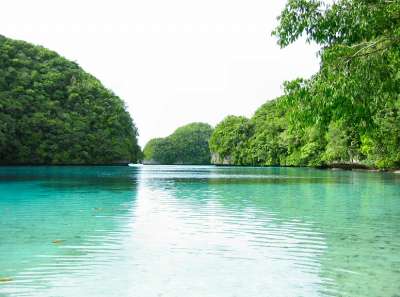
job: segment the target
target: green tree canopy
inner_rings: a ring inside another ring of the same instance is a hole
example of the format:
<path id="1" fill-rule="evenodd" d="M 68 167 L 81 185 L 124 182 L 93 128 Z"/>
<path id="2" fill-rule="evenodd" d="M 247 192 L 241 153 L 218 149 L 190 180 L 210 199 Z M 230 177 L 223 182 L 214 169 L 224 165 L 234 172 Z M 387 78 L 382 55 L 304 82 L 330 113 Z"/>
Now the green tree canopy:
<path id="1" fill-rule="evenodd" d="M 0 163 L 6 164 L 89 164 L 110 163 L 122 161 L 136 161 L 140 150 L 137 144 L 137 130 L 122 100 L 111 91 L 105 88 L 96 78 L 85 72 L 74 62 L 69 61 L 50 50 L 21 41 L 13 40 L 0 35 Z"/>
<path id="2" fill-rule="evenodd" d="M 250 124 L 248 119 L 242 116 L 235 116 L 232 115 L 228 116 L 216 126 L 214 131 L 210 139 L 210 151 L 215 154 L 214 159 L 217 163 L 221 163 L 225 159 L 235 164 L 242 164 L 246 163 L 244 159 L 243 161 L 241 156 L 245 155 L 244 149 L 249 138 L 252 134 L 252 127 Z"/>
<path id="3" fill-rule="evenodd" d="M 285 90 L 284 96 L 262 107 L 249 122 L 251 134 L 246 141 L 238 132 L 235 139 L 230 139 L 230 143 L 242 143 L 239 152 L 232 148 L 227 152 L 225 142 L 213 142 L 212 153 L 241 155 L 240 159 L 231 157 L 233 164 L 319 166 L 341 163 L 346 163 L 371 166 L 382 168 L 400 167 L 400 2 L 396 0 L 340 0 L 329 4 L 323 1 L 311 0 L 289 0 L 279 18 L 279 24 L 273 33 L 278 39 L 278 44 L 284 48 L 304 35 L 309 42 L 314 42 L 320 45 L 321 66 L 319 72 L 309 79 L 298 79 L 284 84 Z M 222 135 L 231 135 L 232 125 L 218 125 L 215 133 Z"/>
<path id="4" fill-rule="evenodd" d="M 156 138 L 149 141 L 144 148 L 144 161 L 149 163 L 151 162 L 159 164 L 210 164 L 210 160 L 209 139 L 213 131 L 210 125 L 203 123 L 193 123 L 186 125 L 179 128 L 171 135 L 165 138 Z"/>

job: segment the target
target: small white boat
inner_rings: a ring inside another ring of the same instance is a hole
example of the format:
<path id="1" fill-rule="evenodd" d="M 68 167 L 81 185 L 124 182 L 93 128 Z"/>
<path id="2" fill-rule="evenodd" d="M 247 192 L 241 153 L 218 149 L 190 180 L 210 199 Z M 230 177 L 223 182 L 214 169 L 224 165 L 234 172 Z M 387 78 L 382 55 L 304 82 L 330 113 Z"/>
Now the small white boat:
<path id="1" fill-rule="evenodd" d="M 131 167 L 139 167 L 143 166 L 143 164 L 139 164 L 129 163 L 128 166 Z"/>

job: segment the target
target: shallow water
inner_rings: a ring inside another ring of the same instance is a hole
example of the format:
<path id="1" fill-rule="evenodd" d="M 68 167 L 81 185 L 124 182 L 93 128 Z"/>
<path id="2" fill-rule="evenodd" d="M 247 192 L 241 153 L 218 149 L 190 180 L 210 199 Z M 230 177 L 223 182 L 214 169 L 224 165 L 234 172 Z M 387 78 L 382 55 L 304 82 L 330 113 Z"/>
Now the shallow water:
<path id="1" fill-rule="evenodd" d="M 144 166 L 139 168 L 121 167 L 0 167 L 0 296 L 75 296 L 202 297 L 298 297 L 328 296 L 355 297 L 400 297 L 400 175 L 390 174 L 287 168 L 239 168 L 180 166 Z"/>

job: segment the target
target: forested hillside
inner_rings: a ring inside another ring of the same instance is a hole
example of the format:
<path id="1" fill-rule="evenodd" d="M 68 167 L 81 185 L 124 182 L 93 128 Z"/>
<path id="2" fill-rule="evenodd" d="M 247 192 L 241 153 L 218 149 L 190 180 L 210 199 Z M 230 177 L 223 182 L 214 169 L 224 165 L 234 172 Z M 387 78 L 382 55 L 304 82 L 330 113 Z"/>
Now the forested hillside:
<path id="1" fill-rule="evenodd" d="M 380 168 L 400 168 L 400 2 L 381 0 L 341 0 L 329 5 L 322 1 L 306 0 L 289 0 L 279 19 L 279 25 L 273 33 L 282 47 L 288 46 L 302 36 L 306 36 L 308 41 L 318 43 L 321 47 L 320 53 L 321 63 L 319 72 L 309 79 L 299 79 L 284 83 L 285 91 L 284 96 L 267 103 L 260 108 L 251 119 L 231 116 L 226 118 L 216 127 L 210 141 L 210 147 L 216 163 L 251 165 L 326 166 L 337 164 L 361 165 Z"/>
<path id="2" fill-rule="evenodd" d="M 0 36 L 0 164 L 88 164 L 111 163 L 123 161 L 136 161 L 140 150 L 137 144 L 137 130 L 122 100 L 111 91 L 107 89 L 95 78 L 81 69 L 76 63 L 67 60 L 56 53 L 42 47 Z"/>
<path id="3" fill-rule="evenodd" d="M 189 164 L 193 165 L 200 164 L 210 164 L 210 159 L 209 140 L 212 133 L 212 128 L 210 125 L 203 123 L 192 123 L 176 129 L 174 133 L 164 138 L 156 138 L 149 141 L 144 148 L 144 163 L 163 164 Z"/>

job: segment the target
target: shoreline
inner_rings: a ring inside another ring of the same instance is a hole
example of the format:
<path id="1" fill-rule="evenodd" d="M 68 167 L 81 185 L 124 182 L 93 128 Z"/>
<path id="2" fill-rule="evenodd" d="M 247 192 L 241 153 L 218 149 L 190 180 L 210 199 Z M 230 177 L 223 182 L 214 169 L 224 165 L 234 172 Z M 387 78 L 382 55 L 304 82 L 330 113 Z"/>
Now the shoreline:
<path id="1" fill-rule="evenodd" d="M 242 165 L 220 164 L 154 164 L 150 164 L 136 163 L 146 166 L 205 166 L 226 167 L 259 168 L 302 168 L 323 170 L 340 171 L 349 171 L 368 172 L 385 173 L 389 173 L 400 174 L 400 168 L 396 168 L 380 169 L 359 164 L 334 164 L 323 166 L 314 167 L 308 166 L 300 166 L 278 165 L 265 166 L 261 165 Z M 128 167 L 128 163 L 112 163 L 90 164 L 46 164 L 24 163 L 19 163 L 15 164 L 11 163 L 5 164 L 0 164 L 0 168 L 3 167 L 124 167 Z"/>
<path id="2" fill-rule="evenodd" d="M 334 164 L 323 166 L 314 167 L 310 166 L 300 166 L 278 165 L 265 166 L 261 165 L 241 165 L 219 164 L 209 164 L 219 167 L 243 167 L 266 168 L 270 168 L 274 167 L 279 168 L 305 168 L 322 170 L 343 171 L 349 171 L 370 172 L 389 173 L 393 173 L 400 174 L 400 168 L 392 168 L 380 169 L 359 164 L 354 164 L 354 167 L 350 164 Z"/>
<path id="3" fill-rule="evenodd" d="M 359 164 L 353 164 L 341 163 L 333 164 L 322 166 L 315 167 L 309 166 L 301 166 L 279 165 L 272 165 L 268 166 L 260 165 L 243 165 L 221 164 L 217 164 L 213 163 L 207 164 L 169 164 L 141 163 L 142 165 L 149 166 L 206 166 L 227 167 L 231 167 L 254 168 L 303 168 L 323 170 L 341 171 L 355 171 L 366 172 L 393 173 L 400 174 L 400 168 L 392 168 L 380 169 L 373 167 L 368 167 L 367 165 Z"/>

